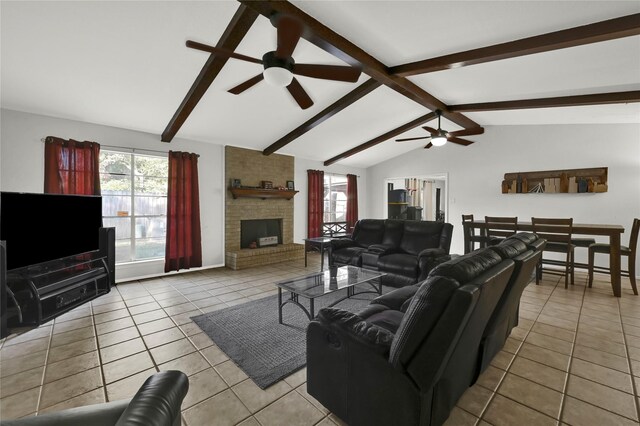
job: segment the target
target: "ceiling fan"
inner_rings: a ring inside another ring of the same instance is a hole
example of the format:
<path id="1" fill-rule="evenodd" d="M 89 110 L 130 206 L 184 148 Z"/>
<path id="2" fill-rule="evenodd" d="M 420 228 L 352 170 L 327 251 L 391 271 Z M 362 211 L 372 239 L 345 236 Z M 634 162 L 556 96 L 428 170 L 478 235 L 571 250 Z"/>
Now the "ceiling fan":
<path id="1" fill-rule="evenodd" d="M 433 146 L 441 146 L 445 145 L 447 141 L 461 145 L 467 146 L 475 142 L 458 137 L 459 136 L 463 136 L 478 135 L 484 133 L 484 129 L 481 127 L 477 127 L 450 132 L 441 129 L 441 123 L 440 123 L 442 112 L 441 110 L 436 110 L 435 113 L 438 118 L 438 127 L 437 129 L 427 126 L 421 126 L 432 135 L 429 136 L 398 139 L 395 142 L 401 142 L 425 139 L 432 139 L 424 148 L 427 149 Z"/>
<path id="2" fill-rule="evenodd" d="M 297 64 L 291 56 L 303 32 L 303 25 L 292 17 L 274 15 L 271 20 L 277 30 L 277 49 L 266 53 L 259 59 L 239 54 L 232 51 L 188 40 L 185 46 L 225 57 L 260 64 L 264 67 L 263 72 L 229 90 L 233 94 L 239 94 L 253 86 L 264 79 L 270 84 L 279 87 L 286 87 L 294 99 L 302 109 L 306 109 L 313 105 L 313 102 L 293 74 L 304 76 L 335 81 L 356 82 L 361 74 L 361 69 L 349 66 L 310 64 Z"/>

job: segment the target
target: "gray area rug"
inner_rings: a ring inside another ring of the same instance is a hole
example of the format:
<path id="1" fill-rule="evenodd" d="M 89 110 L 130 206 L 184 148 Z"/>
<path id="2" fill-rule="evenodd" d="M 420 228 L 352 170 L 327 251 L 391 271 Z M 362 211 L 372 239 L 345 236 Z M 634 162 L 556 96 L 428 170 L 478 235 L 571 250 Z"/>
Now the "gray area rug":
<path id="1" fill-rule="evenodd" d="M 283 324 L 278 324 L 278 299 L 276 295 L 191 318 L 215 343 L 218 347 L 244 371 L 260 388 L 264 389 L 304 367 L 306 363 L 306 330 L 309 320 L 300 307 L 293 304 L 286 304 L 283 308 Z M 338 303 L 335 307 L 355 312 L 366 306 L 377 294 L 369 293 L 355 296 Z M 346 289 L 315 299 L 316 314 L 322 308 L 345 296 Z M 309 309 L 309 300 L 300 296 L 299 302 Z M 383 286 L 383 294 L 394 289 Z M 283 291 L 283 300 L 288 297 L 288 293 Z"/>

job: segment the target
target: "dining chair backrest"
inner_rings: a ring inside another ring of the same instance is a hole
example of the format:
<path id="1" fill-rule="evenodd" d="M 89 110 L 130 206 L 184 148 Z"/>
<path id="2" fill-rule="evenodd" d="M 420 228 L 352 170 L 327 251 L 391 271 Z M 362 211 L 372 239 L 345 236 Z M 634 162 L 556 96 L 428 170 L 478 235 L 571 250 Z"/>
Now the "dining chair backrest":
<path id="1" fill-rule="evenodd" d="M 635 257 L 636 255 L 638 239 L 640 231 L 640 220 L 639 218 L 635 218 L 632 227 L 631 233 L 630 235 L 629 246 L 628 246 L 631 252 L 632 257 Z"/>
<path id="2" fill-rule="evenodd" d="M 570 244 L 572 232 L 573 218 L 541 218 L 531 217 L 533 231 L 540 238 L 546 239 L 548 242 L 555 243 L 561 243 Z"/>
<path id="3" fill-rule="evenodd" d="M 514 235 L 517 231 L 517 227 L 518 217 L 495 217 L 485 216 L 486 235 L 489 239 L 494 238 L 505 238 Z"/>
<path id="4" fill-rule="evenodd" d="M 462 221 L 463 223 L 468 222 L 472 222 L 474 221 L 474 217 L 473 214 L 465 215 L 464 213 L 462 216 Z"/>

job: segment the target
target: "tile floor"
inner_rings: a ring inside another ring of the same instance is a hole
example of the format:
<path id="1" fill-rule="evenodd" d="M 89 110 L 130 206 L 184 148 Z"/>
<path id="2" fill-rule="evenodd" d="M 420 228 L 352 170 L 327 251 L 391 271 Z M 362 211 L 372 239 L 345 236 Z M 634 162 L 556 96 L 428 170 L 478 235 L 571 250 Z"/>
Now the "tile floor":
<path id="1" fill-rule="evenodd" d="M 183 425 L 337 425 L 344 424 L 306 393 L 304 369 L 262 392 L 189 318 L 194 316 L 276 293 L 273 282 L 318 269 L 319 256 L 311 255 L 310 268 L 304 269 L 303 262 L 281 264 L 244 271 L 217 269 L 120 284 L 106 295 L 30 332 L 0 342 L 0 418 L 6 419 L 131 397 L 146 378 L 158 370 L 180 369 L 190 376 L 190 390 L 183 404 Z M 503 349 L 477 383 L 464 394 L 448 420 L 447 425 L 528 425 L 545 424 L 596 425 L 638 425 L 638 388 L 640 384 L 640 297 L 631 295 L 627 278 L 623 280 L 623 298 L 613 298 L 607 276 L 601 276 L 592 289 L 585 287 L 586 276 L 577 276 L 576 285 L 565 291 L 563 278 L 547 275 L 541 285 L 529 284 L 521 300 L 520 322 Z"/>

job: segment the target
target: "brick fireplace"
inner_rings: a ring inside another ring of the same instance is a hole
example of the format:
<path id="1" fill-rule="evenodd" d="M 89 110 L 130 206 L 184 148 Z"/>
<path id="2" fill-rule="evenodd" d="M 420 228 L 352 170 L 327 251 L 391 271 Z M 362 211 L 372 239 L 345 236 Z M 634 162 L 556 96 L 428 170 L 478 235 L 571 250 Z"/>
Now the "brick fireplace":
<path id="1" fill-rule="evenodd" d="M 293 243 L 293 199 L 289 200 L 280 198 L 234 198 L 227 188 L 225 200 L 225 265 L 233 270 L 304 258 L 304 245 Z M 259 151 L 227 146 L 225 146 L 225 174 L 228 188 L 234 179 L 239 179 L 242 186 L 259 187 L 262 181 L 271 181 L 274 187 L 286 186 L 286 182 L 294 180 L 294 157 L 276 154 L 265 156 Z M 281 222 L 281 244 L 255 249 L 241 247 L 241 221 L 252 221 L 260 219 L 273 219 Z"/>

